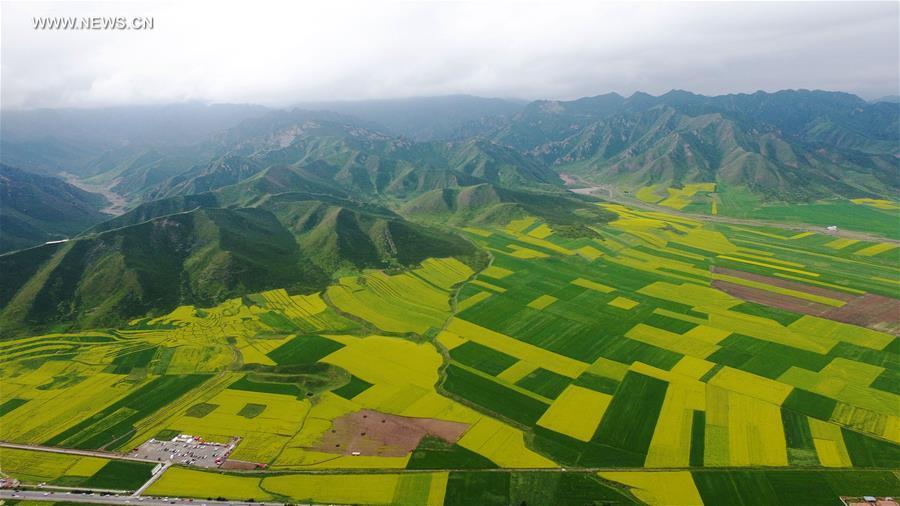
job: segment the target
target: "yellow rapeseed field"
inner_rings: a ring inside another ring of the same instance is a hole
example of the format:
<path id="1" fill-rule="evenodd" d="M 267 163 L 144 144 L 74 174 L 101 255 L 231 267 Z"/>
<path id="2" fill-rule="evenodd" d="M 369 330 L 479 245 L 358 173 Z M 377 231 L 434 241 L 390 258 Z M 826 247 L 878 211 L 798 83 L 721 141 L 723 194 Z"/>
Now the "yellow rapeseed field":
<path id="1" fill-rule="evenodd" d="M 654 506 L 703 506 L 704 504 L 689 471 L 672 471 L 668 472 L 602 472 L 598 473 L 601 478 L 627 485 L 638 499 Z"/>
<path id="2" fill-rule="evenodd" d="M 852 465 L 842 434 L 841 427 L 835 424 L 819 420 L 812 418 L 808 418 L 809 425 L 815 448 L 821 465 L 827 467 L 851 467 Z"/>
<path id="3" fill-rule="evenodd" d="M 624 297 L 617 297 L 607 303 L 611 306 L 626 310 L 630 310 L 640 304 L 638 302 Z"/>
<path id="4" fill-rule="evenodd" d="M 545 308 L 557 301 L 557 298 L 546 294 L 538 297 L 527 304 L 527 306 L 531 308 L 540 310 Z"/>
<path id="5" fill-rule="evenodd" d="M 551 405 L 536 424 L 583 441 L 589 441 L 594 434 L 612 398 L 610 395 L 573 385 L 569 385 Z"/>
<path id="6" fill-rule="evenodd" d="M 480 326 L 459 318 L 452 318 L 446 329 L 460 336 L 508 354 L 520 359 L 540 364 L 543 368 L 572 378 L 576 377 L 587 368 L 588 364 L 552 352 Z"/>
<path id="7" fill-rule="evenodd" d="M 273 499 L 271 495 L 260 488 L 261 479 L 257 477 L 226 475 L 215 472 L 202 471 L 178 467 L 171 467 L 155 482 L 146 491 L 147 495 L 202 498 L 213 497 L 222 497 L 244 501 L 248 500 L 263 501 Z M 293 494 L 286 494 L 291 498 Z"/>

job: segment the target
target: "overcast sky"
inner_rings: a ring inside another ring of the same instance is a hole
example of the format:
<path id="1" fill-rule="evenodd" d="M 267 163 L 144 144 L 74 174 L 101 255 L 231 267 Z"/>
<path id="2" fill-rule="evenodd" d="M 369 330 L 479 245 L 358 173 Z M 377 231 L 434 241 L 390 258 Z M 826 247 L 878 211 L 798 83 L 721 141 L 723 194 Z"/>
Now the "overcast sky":
<path id="1" fill-rule="evenodd" d="M 639 90 L 657 94 L 676 88 L 707 94 L 802 88 L 850 91 L 868 99 L 897 93 L 900 85 L 900 3 L 661 3 L 468 2 L 291 2 L 286 5 L 250 0 L 237 3 L 2 3 L 0 71 L 3 108 L 18 108 L 163 103 L 192 100 L 283 105 L 299 101 L 469 94 L 494 97 L 568 99 L 613 91 L 627 95 Z M 153 31 L 50 31 L 33 29 L 33 16 L 153 16 Z"/>

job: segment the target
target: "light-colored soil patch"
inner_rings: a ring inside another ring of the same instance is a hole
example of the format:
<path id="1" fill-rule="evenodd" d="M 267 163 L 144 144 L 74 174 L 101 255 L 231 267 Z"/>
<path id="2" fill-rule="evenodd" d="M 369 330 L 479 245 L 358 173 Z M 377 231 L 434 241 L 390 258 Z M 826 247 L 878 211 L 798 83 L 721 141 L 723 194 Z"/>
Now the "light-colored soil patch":
<path id="1" fill-rule="evenodd" d="M 349 455 L 359 451 L 359 455 L 376 456 L 401 457 L 411 453 L 418 445 L 422 438 L 428 435 L 440 438 L 451 444 L 457 442 L 468 428 L 468 424 L 427 418 L 413 418 L 387 414 L 372 410 L 366 409 L 336 418 L 332 426 L 313 449 L 324 452 Z"/>

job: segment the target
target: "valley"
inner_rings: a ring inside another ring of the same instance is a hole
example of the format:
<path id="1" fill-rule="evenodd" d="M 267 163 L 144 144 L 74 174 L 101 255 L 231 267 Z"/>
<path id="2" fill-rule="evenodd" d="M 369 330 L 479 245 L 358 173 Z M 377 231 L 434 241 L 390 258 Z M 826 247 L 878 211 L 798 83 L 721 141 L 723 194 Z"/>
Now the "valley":
<path id="1" fill-rule="evenodd" d="M 68 183 L 76 187 L 85 191 L 102 195 L 108 201 L 108 206 L 102 209 L 101 212 L 114 216 L 122 215 L 125 211 L 127 206 L 127 201 L 120 195 L 111 189 L 120 182 L 115 180 L 106 186 L 92 185 L 80 180 L 73 174 L 63 173 L 59 175 Z"/>

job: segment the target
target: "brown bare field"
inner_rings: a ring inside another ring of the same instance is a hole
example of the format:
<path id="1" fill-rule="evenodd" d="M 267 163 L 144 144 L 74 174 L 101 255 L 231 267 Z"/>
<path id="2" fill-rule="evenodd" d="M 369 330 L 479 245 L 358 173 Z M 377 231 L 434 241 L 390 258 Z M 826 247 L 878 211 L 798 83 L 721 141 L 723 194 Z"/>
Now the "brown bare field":
<path id="1" fill-rule="evenodd" d="M 449 443 L 456 443 L 468 428 L 468 424 L 427 418 L 413 418 L 387 414 L 368 409 L 364 409 L 335 419 L 332 426 L 315 446 L 315 450 L 331 453 L 348 455 L 358 451 L 360 455 L 399 457 L 407 455 L 417 447 L 422 438 L 428 435 L 440 438 Z"/>
<path id="2" fill-rule="evenodd" d="M 741 299 L 804 314 L 817 316 L 844 323 L 852 324 L 890 333 L 896 335 L 900 335 L 900 300 L 873 294 L 854 295 L 792 281 L 736 270 L 718 267 L 712 267 L 713 272 L 719 273 L 780 287 L 844 301 L 845 305 L 841 307 L 834 307 L 760 289 L 748 287 L 725 281 L 718 280 L 712 281 L 712 286 Z"/>
<path id="3" fill-rule="evenodd" d="M 799 282 L 742 271 L 714 266 L 712 272 L 728 275 L 775 286 L 794 290 L 816 295 L 844 301 L 851 301 L 859 296 L 835 290 L 814 286 Z"/>
<path id="4" fill-rule="evenodd" d="M 900 300 L 873 294 L 866 294 L 856 298 L 839 308 L 830 308 L 822 317 L 838 321 L 863 326 L 897 335 L 900 334 Z"/>
<path id="5" fill-rule="evenodd" d="M 712 286 L 729 294 L 744 300 L 761 304 L 775 307 L 798 313 L 818 316 L 822 316 L 833 307 L 797 298 L 760 289 L 745 286 L 725 281 L 713 280 Z"/>

